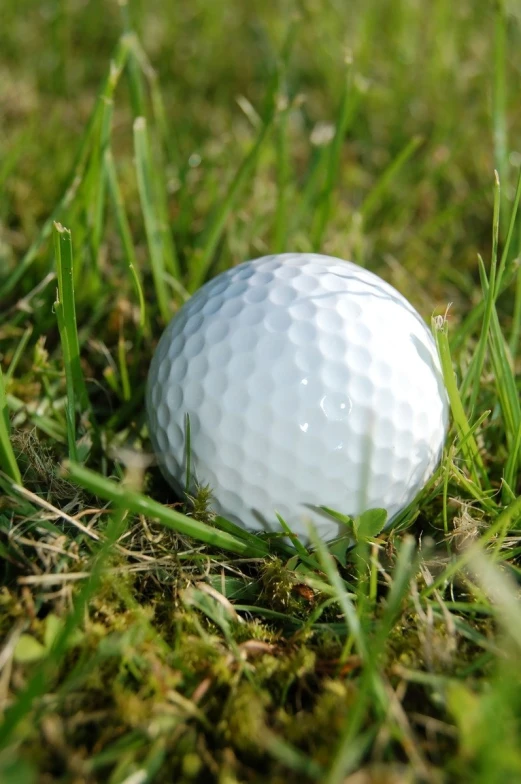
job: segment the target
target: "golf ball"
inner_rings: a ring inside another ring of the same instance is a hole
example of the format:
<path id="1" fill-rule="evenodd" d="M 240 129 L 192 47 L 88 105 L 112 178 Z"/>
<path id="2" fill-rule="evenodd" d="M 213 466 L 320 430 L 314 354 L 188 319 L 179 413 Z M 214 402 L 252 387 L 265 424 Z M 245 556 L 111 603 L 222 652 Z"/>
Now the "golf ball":
<path id="1" fill-rule="evenodd" d="M 389 521 L 408 505 L 430 477 L 440 458 L 448 423 L 448 403 L 435 345 L 426 323 L 406 299 L 376 275 L 352 263 L 323 255 L 306 253 L 267 256 L 240 264 L 205 284 L 174 316 L 161 338 L 151 364 L 147 388 L 147 410 L 151 440 L 164 475 L 179 493 L 185 489 L 187 451 L 193 482 L 211 486 L 215 511 L 250 530 L 281 531 L 276 512 L 282 516 L 297 535 L 307 539 L 307 521 L 313 521 L 324 540 L 345 533 L 345 528 L 320 507 L 326 506 L 351 516 L 372 508 L 386 508 Z M 190 451 L 186 445 L 186 417 L 190 422 Z"/>

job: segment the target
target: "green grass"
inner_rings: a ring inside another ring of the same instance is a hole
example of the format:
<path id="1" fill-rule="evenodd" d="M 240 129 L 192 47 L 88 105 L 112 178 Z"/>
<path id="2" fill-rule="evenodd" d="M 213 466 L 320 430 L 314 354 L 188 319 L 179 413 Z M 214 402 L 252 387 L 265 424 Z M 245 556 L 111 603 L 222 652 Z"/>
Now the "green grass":
<path id="1" fill-rule="evenodd" d="M 521 539 L 521 433 L 519 337 L 521 333 L 520 123 L 517 90 L 521 68 L 521 17 L 515 3 L 410 0 L 353 4 L 290 0 L 277 4 L 236 0 L 56 3 L 4 0 L 0 36 L 0 768 L 0 782 L 280 782 L 467 782 L 487 784 L 521 781 Z M 259 537 L 210 512 L 208 487 L 183 500 L 172 495 L 152 462 L 144 412 L 144 385 L 154 347 L 168 318 L 207 278 L 249 257 L 290 250 L 317 250 L 357 261 L 395 284 L 433 325 L 453 414 L 442 464 L 419 498 L 382 534 L 383 512 L 375 511 L 351 521 L 357 538 L 303 546 L 279 517 L 281 536 Z"/>

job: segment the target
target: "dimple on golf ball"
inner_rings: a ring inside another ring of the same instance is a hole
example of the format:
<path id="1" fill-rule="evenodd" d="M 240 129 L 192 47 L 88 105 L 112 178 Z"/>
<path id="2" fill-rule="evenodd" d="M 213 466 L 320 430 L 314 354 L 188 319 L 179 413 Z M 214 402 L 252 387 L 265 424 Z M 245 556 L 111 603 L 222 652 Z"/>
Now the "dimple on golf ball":
<path id="1" fill-rule="evenodd" d="M 355 264 L 323 255 L 305 253 L 266 256 L 229 269 L 202 287 L 174 316 L 161 338 L 150 367 L 147 389 L 147 411 L 151 439 L 163 473 L 178 492 L 185 490 L 187 452 L 186 437 L 187 414 L 190 422 L 190 463 L 193 482 L 211 486 L 215 511 L 250 530 L 281 531 L 276 513 L 281 515 L 297 535 L 307 538 L 307 521 L 313 522 L 324 540 L 346 532 L 321 506 L 326 506 L 351 516 L 375 507 L 386 508 L 389 521 L 408 505 L 432 474 L 440 459 L 448 421 L 448 402 L 434 341 L 424 321 L 408 301 L 381 278 Z"/>

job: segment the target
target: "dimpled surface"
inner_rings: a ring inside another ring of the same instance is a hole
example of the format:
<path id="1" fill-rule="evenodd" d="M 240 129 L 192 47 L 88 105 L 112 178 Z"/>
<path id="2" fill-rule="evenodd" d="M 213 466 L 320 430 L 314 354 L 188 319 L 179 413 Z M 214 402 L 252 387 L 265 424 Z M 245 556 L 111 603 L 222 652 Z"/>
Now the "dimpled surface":
<path id="1" fill-rule="evenodd" d="M 395 289 L 373 274 L 349 262 L 317 254 L 281 254 L 244 263 L 221 274 L 201 288 L 175 315 L 161 338 L 150 368 L 147 391 L 147 407 L 151 438 L 164 475 L 179 492 L 185 479 L 185 416 L 190 415 L 191 467 L 197 481 L 213 488 L 215 510 L 251 530 L 280 530 L 275 513 L 282 515 L 296 533 L 306 538 L 306 520 L 312 520 L 325 540 L 341 533 L 337 522 L 317 508 L 323 504 L 351 516 L 373 507 L 385 507 L 390 519 L 403 509 L 424 485 L 439 461 L 447 427 L 448 405 L 433 338 L 419 314 Z"/>

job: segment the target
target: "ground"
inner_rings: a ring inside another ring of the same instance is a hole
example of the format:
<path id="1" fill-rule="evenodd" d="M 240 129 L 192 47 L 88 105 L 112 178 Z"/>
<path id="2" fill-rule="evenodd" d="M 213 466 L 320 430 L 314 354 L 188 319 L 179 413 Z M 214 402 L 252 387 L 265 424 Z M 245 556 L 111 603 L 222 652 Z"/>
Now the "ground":
<path id="1" fill-rule="evenodd" d="M 520 445 L 521 224 L 519 218 L 521 14 L 514 0 L 315 2 L 115 0 L 3 0 L 0 30 L 0 513 L 0 781 L 12 783 L 271 782 L 381 783 L 521 781 Z M 453 414 L 442 463 L 427 488 L 390 531 L 369 530 L 352 546 L 316 542 L 308 549 L 278 537 L 254 537 L 214 519 L 206 487 L 191 498 L 175 498 L 152 461 L 142 400 L 151 355 L 167 320 L 206 279 L 244 259 L 283 250 L 324 252 L 357 261 L 395 285 L 433 325 Z"/>

